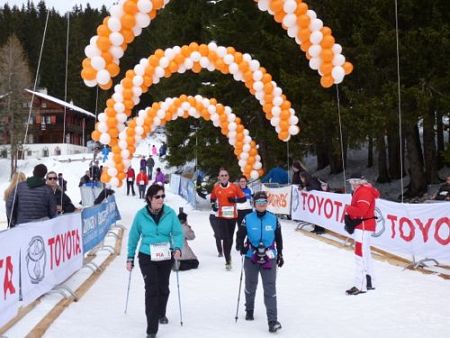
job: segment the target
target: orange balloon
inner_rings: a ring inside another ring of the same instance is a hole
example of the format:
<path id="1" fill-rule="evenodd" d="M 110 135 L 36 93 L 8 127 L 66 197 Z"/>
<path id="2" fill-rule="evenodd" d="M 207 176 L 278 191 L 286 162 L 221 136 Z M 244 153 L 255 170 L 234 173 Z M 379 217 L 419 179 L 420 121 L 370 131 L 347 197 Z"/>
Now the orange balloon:
<path id="1" fill-rule="evenodd" d="M 333 34 L 332 33 L 332 31 L 330 27 L 324 26 L 321 31 L 322 31 L 322 33 L 324 36 L 329 35 Z"/>
<path id="2" fill-rule="evenodd" d="M 120 70 L 120 68 L 117 64 L 113 63 L 110 63 L 106 65 L 106 69 L 107 69 L 111 76 L 111 77 L 115 77 L 119 74 Z"/>
<path id="3" fill-rule="evenodd" d="M 334 83 L 334 80 L 331 75 L 329 75 L 321 77 L 320 84 L 321 82 L 322 87 L 326 88 L 330 88 Z"/>
<path id="4" fill-rule="evenodd" d="M 298 16 L 297 21 L 298 26 L 302 29 L 308 29 L 309 31 L 310 17 L 305 14 Z"/>
<path id="5" fill-rule="evenodd" d="M 330 35 L 324 35 L 324 36 L 320 44 L 321 44 L 322 48 L 332 48 L 335 43 L 335 38 Z"/>
<path id="6" fill-rule="evenodd" d="M 89 58 L 84 58 L 86 59 L 83 59 L 82 63 L 82 67 L 85 68 L 91 67 L 91 62 Z"/>
<path id="7" fill-rule="evenodd" d="M 124 12 L 130 14 L 134 15 L 135 14 L 138 12 L 138 8 L 135 2 L 129 0 L 125 2 L 123 6 Z"/>
<path id="8" fill-rule="evenodd" d="M 94 130 L 91 134 L 91 136 L 92 140 L 96 141 L 100 141 L 99 140 L 101 134 L 98 130 Z"/>
<path id="9" fill-rule="evenodd" d="M 127 44 L 132 42 L 134 39 L 134 33 L 129 29 L 122 29 L 121 32 L 122 36 L 123 34 L 124 39 Z"/>
<path id="10" fill-rule="evenodd" d="M 333 64 L 330 62 L 325 62 L 321 64 L 320 69 L 321 73 L 324 75 L 330 75 L 332 71 L 333 67 Z"/>
<path id="11" fill-rule="evenodd" d="M 201 44 L 199 47 L 199 51 L 202 56 L 208 56 L 209 52 L 209 49 L 207 45 L 205 44 Z"/>
<path id="12" fill-rule="evenodd" d="M 270 8 L 274 13 L 279 12 L 281 12 L 283 8 L 283 1 L 281 0 L 273 0 L 270 4 Z"/>
<path id="13" fill-rule="evenodd" d="M 99 87 L 103 90 L 108 90 L 112 88 L 113 83 L 111 79 L 106 84 L 102 85 L 99 84 Z"/>
<path id="14" fill-rule="evenodd" d="M 164 1 L 162 0 L 152 0 L 153 4 L 153 8 L 157 10 L 162 8 L 164 4 Z"/>
<path id="15" fill-rule="evenodd" d="M 276 12 L 274 16 L 274 20 L 278 23 L 282 23 L 283 20 L 285 16 L 285 13 L 282 11 L 278 11 L 280 12 Z M 284 25 L 283 24 L 283 28 L 286 29 Z"/>
<path id="16" fill-rule="evenodd" d="M 98 36 L 108 37 L 111 32 L 108 27 L 104 24 L 97 26 L 97 32 Z"/>
<path id="17" fill-rule="evenodd" d="M 85 80 L 94 80 L 96 78 L 96 74 L 97 74 L 96 70 L 91 67 L 87 68 L 84 68 L 81 72 L 81 77 Z"/>
<path id="18" fill-rule="evenodd" d="M 320 56 L 322 58 L 323 62 L 331 62 L 333 59 L 334 55 L 333 51 L 329 48 L 326 48 L 322 49 Z"/>
<path id="19" fill-rule="evenodd" d="M 124 14 L 121 18 L 121 23 L 123 28 L 130 30 L 132 30 L 136 23 L 136 21 L 134 15 L 128 14 Z"/>
<path id="20" fill-rule="evenodd" d="M 350 74 L 351 72 L 352 74 L 353 69 L 353 65 L 349 62 L 345 62 L 343 65 L 344 70 L 346 75 Z"/>
<path id="21" fill-rule="evenodd" d="M 105 52 L 106 51 L 108 51 L 111 46 L 111 42 L 110 42 L 109 38 L 103 36 L 99 36 L 97 40 L 97 45 L 99 48 L 101 50 Z"/>

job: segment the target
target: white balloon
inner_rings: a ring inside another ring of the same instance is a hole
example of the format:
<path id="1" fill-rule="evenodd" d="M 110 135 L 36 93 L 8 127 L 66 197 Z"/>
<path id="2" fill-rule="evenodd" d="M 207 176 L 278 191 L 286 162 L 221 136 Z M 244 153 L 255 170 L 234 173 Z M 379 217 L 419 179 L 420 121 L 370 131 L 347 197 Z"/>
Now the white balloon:
<path id="1" fill-rule="evenodd" d="M 228 115 L 232 113 L 232 109 L 228 106 L 225 106 L 224 109 L 225 114 Z"/>
<path id="2" fill-rule="evenodd" d="M 249 156 L 248 152 L 243 151 L 239 156 L 241 160 L 242 158 L 243 162 L 244 160 L 246 165 L 246 160 L 247 160 Z"/>
<path id="3" fill-rule="evenodd" d="M 117 102 L 122 102 L 124 101 L 123 96 L 121 93 L 114 93 L 112 96 L 113 100 Z"/>
<path id="4" fill-rule="evenodd" d="M 87 45 L 84 50 L 85 54 L 88 58 L 91 58 L 96 56 L 100 56 L 101 54 L 101 52 L 99 48 L 95 46 L 91 45 Z"/>
<path id="5" fill-rule="evenodd" d="M 113 32 L 119 32 L 121 28 L 121 23 L 119 19 L 115 17 L 111 16 L 108 21 L 107 25 L 109 29 Z"/>
<path id="6" fill-rule="evenodd" d="M 158 66 L 158 67 L 155 68 L 155 70 L 154 75 L 155 75 L 159 78 L 163 77 L 165 74 L 165 73 L 164 69 Z"/>
<path id="7" fill-rule="evenodd" d="M 208 67 L 207 65 L 207 70 L 211 72 L 214 71 L 215 71 L 216 68 L 215 67 L 213 63 L 209 62 Z"/>
<path id="8" fill-rule="evenodd" d="M 105 85 L 106 84 L 110 81 L 111 77 L 108 71 L 104 69 L 101 70 L 97 72 L 96 78 L 97 82 L 101 85 Z"/>
<path id="9" fill-rule="evenodd" d="M 116 116 L 116 118 L 120 123 L 124 123 L 126 122 L 128 117 L 127 116 L 125 113 L 121 112 L 122 113 L 118 113 Z"/>
<path id="10" fill-rule="evenodd" d="M 126 141 L 127 137 L 127 135 L 125 131 L 123 131 L 119 133 L 119 139 L 122 140 Z"/>
<path id="11" fill-rule="evenodd" d="M 255 169 L 258 170 L 262 168 L 262 163 L 258 161 L 258 162 L 255 163 L 254 166 Z"/>
<path id="12" fill-rule="evenodd" d="M 240 167 L 242 168 L 245 167 L 246 163 L 246 161 L 241 159 L 238 161 L 239 168 Z"/>
<path id="13" fill-rule="evenodd" d="M 230 122 L 228 128 L 230 132 L 232 132 L 236 131 L 237 126 L 238 125 L 234 122 L 231 123 Z"/>
<path id="14" fill-rule="evenodd" d="M 283 8 L 284 12 L 289 14 L 294 13 L 297 7 L 297 5 L 296 1 L 292 0 L 286 0 L 283 6 Z"/>
<path id="15" fill-rule="evenodd" d="M 89 87 L 95 87 L 97 85 L 97 81 L 95 80 L 84 80 L 85 85 Z"/>
<path id="16" fill-rule="evenodd" d="M 91 64 L 93 68 L 97 70 L 101 70 L 105 68 L 106 64 L 106 63 L 103 57 L 99 56 L 95 56 L 91 58 Z"/>
<path id="17" fill-rule="evenodd" d="M 299 120 L 297 116 L 293 115 L 295 116 L 291 116 L 289 121 L 291 125 L 295 125 L 298 124 Z"/>
<path id="18" fill-rule="evenodd" d="M 336 54 L 341 54 L 342 52 L 342 46 L 339 44 L 334 44 L 332 48 L 333 53 Z"/>
<path id="19" fill-rule="evenodd" d="M 208 46 L 209 50 L 214 51 L 216 51 L 218 47 L 216 43 L 213 41 L 209 43 Z"/>
<path id="20" fill-rule="evenodd" d="M 344 56 L 341 54 L 336 54 L 334 57 L 332 62 L 334 66 L 342 66 L 345 62 L 345 56 Z"/>
<path id="21" fill-rule="evenodd" d="M 125 111 L 125 107 L 123 103 L 119 102 L 116 102 L 113 107 L 116 112 L 119 113 L 119 114 L 124 112 Z"/>
<path id="22" fill-rule="evenodd" d="M 186 68 L 183 64 L 181 65 L 180 65 L 177 71 L 178 73 L 182 74 L 186 72 Z"/>
<path id="23" fill-rule="evenodd" d="M 258 8 L 262 11 L 267 11 L 269 8 L 269 0 L 259 0 L 257 6 L 258 4 Z"/>
<path id="24" fill-rule="evenodd" d="M 315 57 L 319 57 L 322 50 L 322 47 L 319 45 L 313 45 L 308 49 L 308 53 L 314 58 Z"/>
<path id="25" fill-rule="evenodd" d="M 140 64 L 136 64 L 134 68 L 134 73 L 135 71 L 136 75 L 140 76 L 144 76 L 145 72 L 145 68 Z"/>
<path id="26" fill-rule="evenodd" d="M 311 20 L 309 27 L 312 32 L 321 30 L 323 27 L 323 21 L 319 19 L 315 19 Z"/>
<path id="27" fill-rule="evenodd" d="M 191 58 L 186 58 L 184 62 L 184 65 L 186 69 L 192 69 L 194 63 L 193 62 Z"/>
<path id="28" fill-rule="evenodd" d="M 134 104 L 134 105 L 138 105 L 140 101 L 140 99 L 136 97 L 133 96 L 132 100 Z"/>
<path id="29" fill-rule="evenodd" d="M 313 44 L 318 44 L 322 41 L 323 37 L 323 36 L 322 32 L 318 31 L 314 31 L 310 36 L 310 42 Z"/>
<path id="30" fill-rule="evenodd" d="M 120 141 L 119 139 L 118 146 L 122 149 L 127 149 L 127 145 L 128 146 L 126 141 L 122 139 Z"/>
<path id="31" fill-rule="evenodd" d="M 250 174 L 250 176 L 252 179 L 256 179 L 259 178 L 259 175 L 257 171 L 256 170 L 252 170 Z"/>
<path id="32" fill-rule="evenodd" d="M 280 118 L 278 117 L 272 117 L 272 120 L 271 118 L 270 122 L 273 127 L 275 127 L 279 126 L 280 120 Z"/>
<path id="33" fill-rule="evenodd" d="M 123 16 L 124 12 L 123 11 L 123 7 L 119 5 L 113 5 L 110 9 L 111 18 L 112 17 L 119 19 Z"/>
<path id="34" fill-rule="evenodd" d="M 321 59 L 317 57 L 314 57 L 309 60 L 309 64 L 310 68 L 314 70 L 318 70 L 320 67 L 322 61 Z"/>
<path id="35" fill-rule="evenodd" d="M 144 128 L 143 130 L 142 126 L 136 126 L 135 131 L 136 134 L 138 135 L 142 135 L 144 132 Z"/>
<path id="36" fill-rule="evenodd" d="M 229 65 L 234 62 L 234 56 L 230 54 L 226 54 L 223 59 L 224 59 L 224 63 L 228 65 Z"/>
<path id="37" fill-rule="evenodd" d="M 112 46 L 120 46 L 123 44 L 124 40 L 124 38 L 122 34 L 118 32 L 114 32 L 109 35 L 110 42 L 111 41 Z"/>
<path id="38" fill-rule="evenodd" d="M 239 66 L 235 63 L 234 62 L 229 65 L 229 70 L 231 74 L 235 74 L 235 73 L 239 72 Z"/>
<path id="39" fill-rule="evenodd" d="M 153 7 L 152 1 L 148 0 L 139 0 L 137 4 L 137 6 L 140 12 L 143 13 L 148 13 L 152 11 Z"/>
<path id="40" fill-rule="evenodd" d="M 262 106 L 265 102 L 264 101 L 264 95 L 265 95 L 263 91 L 259 91 L 255 93 L 255 96 L 258 101 L 262 102 Z"/>
<path id="41" fill-rule="evenodd" d="M 219 57 L 223 58 L 227 53 L 227 51 L 225 47 L 221 46 L 218 47 L 216 52 Z"/>
<path id="42" fill-rule="evenodd" d="M 133 91 L 133 95 L 136 97 L 140 97 L 142 95 L 142 91 L 141 87 L 137 86 L 134 86 L 132 90 Z"/>
<path id="43" fill-rule="evenodd" d="M 144 79 L 141 75 L 137 75 L 133 78 L 133 82 L 132 80 L 134 86 L 138 87 L 142 85 L 144 81 Z"/>
<path id="44" fill-rule="evenodd" d="M 201 57 L 201 58 L 199 62 L 202 68 L 207 68 L 210 64 L 210 62 L 208 58 L 206 57 Z"/>
<path id="45" fill-rule="evenodd" d="M 140 65 L 144 67 L 144 69 L 148 67 L 149 63 L 148 59 L 146 58 L 142 58 L 139 63 Z"/>
<path id="46" fill-rule="evenodd" d="M 239 82 L 242 81 L 243 81 L 243 77 L 241 72 L 238 72 L 234 74 L 233 75 L 234 80 Z"/>
<path id="47" fill-rule="evenodd" d="M 274 117 L 279 117 L 279 116 L 281 112 L 281 108 L 278 106 L 273 106 L 271 112 Z"/>
<path id="48" fill-rule="evenodd" d="M 109 176 L 116 176 L 118 172 L 116 168 L 112 167 L 108 168 L 107 172 Z"/>
<path id="49" fill-rule="evenodd" d="M 334 66 L 332 72 L 332 76 L 334 79 L 334 83 L 337 84 L 338 84 L 342 82 L 345 75 L 345 70 L 340 66 Z"/>
<path id="50" fill-rule="evenodd" d="M 257 71 L 253 72 L 253 80 L 255 81 L 259 81 L 263 78 L 263 74 L 261 70 L 255 70 Z"/>
<path id="51" fill-rule="evenodd" d="M 250 136 L 246 135 L 245 134 L 244 141 L 242 142 L 249 144 L 250 144 L 252 140 Z"/>
<path id="52" fill-rule="evenodd" d="M 244 144 L 243 147 L 243 151 L 248 153 L 249 152 L 251 148 L 249 144 Z"/>
<path id="53" fill-rule="evenodd" d="M 252 72 L 253 70 L 253 72 L 259 69 L 260 68 L 260 64 L 258 60 L 251 60 L 250 63 L 250 68 Z"/>
<path id="54" fill-rule="evenodd" d="M 111 46 L 109 50 L 110 54 L 115 58 L 120 59 L 124 54 L 124 53 L 123 49 L 119 46 Z"/>
<path id="55" fill-rule="evenodd" d="M 279 87 L 278 87 L 276 83 L 272 81 L 272 85 L 274 86 L 273 95 L 276 96 L 281 96 L 282 94 L 282 89 Z"/>
<path id="56" fill-rule="evenodd" d="M 164 56 L 162 57 L 161 58 L 159 63 L 160 67 L 165 68 L 167 68 L 170 62 L 168 58 Z"/>
<path id="57" fill-rule="evenodd" d="M 119 179 L 116 177 L 112 177 L 109 183 L 112 185 L 110 186 L 117 187 L 119 186 Z"/>
<path id="58" fill-rule="evenodd" d="M 295 25 L 291 27 L 288 27 L 287 33 L 289 37 L 294 38 L 296 38 L 298 34 L 298 30 L 299 30 L 297 25 Z"/>
<path id="59" fill-rule="evenodd" d="M 153 124 L 153 125 L 158 126 L 159 126 L 161 122 L 160 118 L 156 117 L 155 119 L 154 117 Z"/>
<path id="60" fill-rule="evenodd" d="M 254 81 L 253 88 L 256 91 L 262 91 L 264 87 L 264 84 L 260 81 L 256 81 L 255 83 Z"/>
<path id="61" fill-rule="evenodd" d="M 132 30 L 135 37 L 136 35 L 136 37 L 141 35 L 142 31 L 142 28 L 138 26 L 135 26 Z"/>
<path id="62" fill-rule="evenodd" d="M 308 10 L 306 14 L 312 19 L 310 20 L 316 19 L 317 17 L 316 13 L 314 13 L 316 12 L 312 10 Z"/>
<path id="63" fill-rule="evenodd" d="M 166 111 L 160 110 L 157 112 L 157 118 L 159 119 L 163 119 L 166 115 Z"/>
<path id="64" fill-rule="evenodd" d="M 151 21 L 150 17 L 147 14 L 138 12 L 135 16 L 137 26 L 140 28 L 145 28 L 149 26 Z"/>
<path id="65" fill-rule="evenodd" d="M 289 134 L 292 135 L 297 135 L 299 132 L 299 127 L 297 126 L 290 126 L 289 129 Z"/>
<path id="66" fill-rule="evenodd" d="M 252 59 L 250 55 L 251 54 L 245 53 L 243 55 L 243 60 L 249 63 Z"/>
<path id="67" fill-rule="evenodd" d="M 272 104 L 275 106 L 281 106 L 281 105 L 283 102 L 283 100 L 281 96 L 275 96 L 273 99 Z"/>
<path id="68" fill-rule="evenodd" d="M 201 58 L 201 54 L 197 51 L 193 51 L 195 52 L 192 52 L 190 58 L 193 60 L 191 61 L 198 62 L 199 62 Z"/>
<path id="69" fill-rule="evenodd" d="M 289 28 L 290 27 L 296 26 L 297 22 L 297 19 L 295 14 L 286 14 L 288 15 L 284 16 L 282 23 L 283 25 Z"/>
<path id="70" fill-rule="evenodd" d="M 174 59 L 174 57 L 179 53 L 177 52 L 172 48 L 167 48 L 164 52 L 165 57 L 169 60 L 169 61 Z"/>
<path id="71" fill-rule="evenodd" d="M 140 116 L 138 116 L 137 118 L 136 116 L 135 122 L 136 120 L 136 125 L 138 126 L 142 126 L 144 123 L 144 118 Z"/>
<path id="72" fill-rule="evenodd" d="M 112 140 L 111 139 L 110 135 L 106 133 L 102 133 L 99 140 L 102 144 L 110 144 L 108 143 Z"/>

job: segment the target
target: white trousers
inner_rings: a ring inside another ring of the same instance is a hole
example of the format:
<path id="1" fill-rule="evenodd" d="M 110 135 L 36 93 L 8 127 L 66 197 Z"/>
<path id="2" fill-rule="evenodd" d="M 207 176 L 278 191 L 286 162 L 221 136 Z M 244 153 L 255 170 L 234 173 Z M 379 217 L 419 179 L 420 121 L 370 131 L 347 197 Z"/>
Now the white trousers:
<path id="1" fill-rule="evenodd" d="M 370 248 L 370 241 L 373 231 L 369 231 L 365 230 L 355 229 L 354 235 L 355 247 L 354 251 L 355 255 L 355 261 L 356 265 L 355 270 L 355 285 L 359 290 L 363 291 L 367 291 L 367 282 L 366 275 L 370 275 L 372 278 L 372 286 L 374 287 L 374 281 L 372 261 L 371 253 Z"/>

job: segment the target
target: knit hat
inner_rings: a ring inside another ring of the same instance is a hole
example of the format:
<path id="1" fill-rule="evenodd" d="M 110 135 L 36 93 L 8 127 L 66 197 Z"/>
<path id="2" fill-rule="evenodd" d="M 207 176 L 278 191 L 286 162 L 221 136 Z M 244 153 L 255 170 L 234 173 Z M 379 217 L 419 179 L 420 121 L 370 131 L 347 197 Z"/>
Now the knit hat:
<path id="1" fill-rule="evenodd" d="M 35 166 L 33 170 L 33 176 L 37 177 L 44 178 L 47 173 L 47 167 L 43 164 L 39 164 Z"/>
<path id="2" fill-rule="evenodd" d="M 264 191 L 259 191 L 254 194 L 254 199 L 255 201 L 259 199 L 265 199 L 267 200 L 268 198 L 267 193 Z"/>

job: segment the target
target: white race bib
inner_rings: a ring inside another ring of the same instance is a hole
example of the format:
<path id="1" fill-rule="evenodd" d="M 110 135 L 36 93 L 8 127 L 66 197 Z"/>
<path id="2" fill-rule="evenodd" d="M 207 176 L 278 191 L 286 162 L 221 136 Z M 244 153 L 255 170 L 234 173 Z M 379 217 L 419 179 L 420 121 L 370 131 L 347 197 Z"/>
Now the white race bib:
<path id="1" fill-rule="evenodd" d="M 128 181 L 131 182 L 133 181 L 133 178 L 129 177 L 131 178 L 128 178 Z"/>
<path id="2" fill-rule="evenodd" d="M 150 247 L 151 261 L 161 261 L 170 260 L 171 258 L 170 244 L 167 242 L 163 243 L 150 244 Z"/>
<path id="3" fill-rule="evenodd" d="M 223 218 L 235 218 L 235 207 L 233 206 L 222 206 L 221 209 L 221 213 Z"/>
<path id="4" fill-rule="evenodd" d="M 145 185 L 145 181 L 144 180 L 140 180 L 139 183 L 139 185 Z"/>

